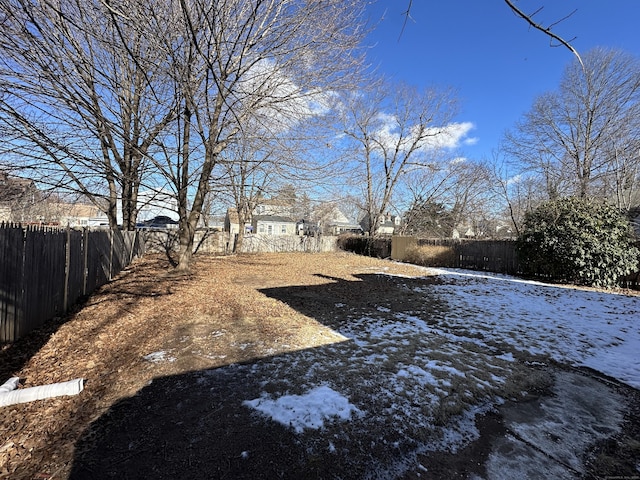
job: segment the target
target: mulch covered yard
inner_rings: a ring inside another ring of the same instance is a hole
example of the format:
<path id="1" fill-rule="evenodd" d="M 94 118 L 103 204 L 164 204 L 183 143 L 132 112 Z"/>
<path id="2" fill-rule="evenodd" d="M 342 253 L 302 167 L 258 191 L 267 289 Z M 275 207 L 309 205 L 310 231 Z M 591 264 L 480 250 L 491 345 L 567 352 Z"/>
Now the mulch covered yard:
<path id="1" fill-rule="evenodd" d="M 344 253 L 329 254 L 267 254 L 225 257 L 197 257 L 191 275 L 176 275 L 163 255 L 149 255 L 137 261 L 65 317 L 53 320 L 39 330 L 15 343 L 3 346 L 0 352 L 0 384 L 13 375 L 21 378 L 21 388 L 49 384 L 79 378 L 85 379 L 85 388 L 79 395 L 55 398 L 2 408 L 0 419 L 0 478 L 23 479 L 59 479 L 68 477 L 74 460 L 77 441 L 86 434 L 88 426 L 124 398 L 130 397 L 157 378 L 248 361 L 265 356 L 314 347 L 344 340 L 341 336 L 321 323 L 262 293 L 260 289 L 296 285 L 314 286 L 339 280 L 358 281 L 354 275 L 384 271 L 411 276 L 425 275 L 425 269 Z"/>

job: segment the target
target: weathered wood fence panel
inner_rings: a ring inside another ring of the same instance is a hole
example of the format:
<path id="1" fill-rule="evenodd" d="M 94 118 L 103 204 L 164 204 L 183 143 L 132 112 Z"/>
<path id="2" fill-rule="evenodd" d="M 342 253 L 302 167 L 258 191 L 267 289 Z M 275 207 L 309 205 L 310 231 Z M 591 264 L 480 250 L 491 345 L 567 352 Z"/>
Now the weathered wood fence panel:
<path id="1" fill-rule="evenodd" d="M 25 231 L 24 246 L 23 269 L 24 273 L 21 299 L 23 314 L 22 323 L 17 326 L 18 338 L 42 324 L 45 320 L 62 314 L 64 307 L 64 300 L 66 241 L 66 232 L 62 231 L 40 230 L 29 228 Z"/>
<path id="2" fill-rule="evenodd" d="M 64 311 L 66 311 L 80 299 L 85 294 L 84 285 L 85 252 L 84 231 L 74 231 L 69 231 L 68 242 L 65 249 L 67 269 L 65 273 L 65 294 Z M 70 252 L 78 252 L 74 256 Z"/>
<path id="3" fill-rule="evenodd" d="M 417 239 L 418 245 L 426 245 L 443 246 L 453 248 L 455 252 L 455 264 L 447 266 L 453 268 L 459 268 L 509 274 L 517 274 L 519 271 L 519 263 L 517 255 L 515 242 L 510 240 L 481 240 L 459 239 Z"/>
<path id="4" fill-rule="evenodd" d="M 418 237 L 408 236 L 393 236 L 391 244 L 391 259 L 399 261 L 404 261 L 406 257 L 407 250 L 417 245 Z"/>
<path id="5" fill-rule="evenodd" d="M 144 254 L 144 245 L 137 232 L 124 232 L 105 230 L 90 231 L 86 229 L 82 231 L 55 229 L 30 228 L 25 229 L 18 225 L 0 224 L 0 342 L 12 342 L 41 325 L 47 320 L 64 313 L 84 295 L 88 294 L 111 279 L 135 257 Z"/>
<path id="6" fill-rule="evenodd" d="M 88 231 L 86 239 L 86 277 L 84 290 L 84 294 L 89 294 L 112 278 L 110 269 L 111 247 L 110 235 L 106 232 L 96 232 Z"/>
<path id="7" fill-rule="evenodd" d="M 22 267 L 24 250 L 23 235 L 23 228 L 7 226 L 0 235 L 0 339 L 8 339 L 17 338 L 18 326 L 22 321 L 24 312 L 18 306 L 21 302 L 23 279 L 23 271 Z"/>

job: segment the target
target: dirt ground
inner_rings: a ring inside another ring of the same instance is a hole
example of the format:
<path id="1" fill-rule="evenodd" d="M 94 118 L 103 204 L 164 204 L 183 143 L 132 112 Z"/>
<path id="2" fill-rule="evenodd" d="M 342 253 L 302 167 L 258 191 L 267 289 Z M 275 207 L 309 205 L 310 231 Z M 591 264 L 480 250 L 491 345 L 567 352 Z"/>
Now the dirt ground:
<path id="1" fill-rule="evenodd" d="M 358 470 L 344 471 L 345 466 L 328 459 L 309 454 L 304 442 L 274 423 L 257 427 L 252 418 L 226 406 L 236 397 L 255 398 L 260 391 L 237 375 L 226 377 L 218 367 L 237 365 L 249 370 L 254 360 L 313 349 L 321 349 L 345 339 L 323 322 L 323 302 L 315 292 L 318 285 L 336 285 L 321 291 L 362 306 L 383 295 L 389 305 L 419 301 L 396 293 L 385 280 L 362 282 L 362 276 L 382 271 L 410 277 L 424 276 L 426 270 L 346 253 L 330 254 L 269 254 L 223 257 L 198 257 L 191 275 L 173 274 L 165 257 L 151 255 L 137 261 L 64 318 L 57 319 L 18 342 L 4 346 L 0 352 L 0 382 L 19 375 L 22 388 L 81 378 L 85 379 L 85 389 L 77 396 L 61 397 L 2 408 L 0 420 L 0 478 L 20 479 L 109 478 L 241 478 L 277 478 L 362 478 Z M 430 476 L 411 470 L 404 478 L 463 478 L 482 473 L 481 462 L 488 454 L 487 443 L 476 442 L 454 455 L 433 452 L 424 456 L 437 467 Z M 625 471 L 629 453 L 613 440 L 593 446 L 592 454 L 612 463 L 611 472 Z M 477 421 L 485 439 L 504 435 L 505 429 L 498 415 L 491 412 Z M 637 391 L 617 385 L 635 400 L 622 436 L 639 439 Z M 294 302 L 263 293 L 287 285 L 299 288 Z M 250 464 L 255 470 L 241 470 L 246 450 L 260 453 Z M 395 455 L 388 448 L 373 447 L 369 455 L 381 458 Z M 208 372 L 217 372 L 214 385 L 201 388 Z"/>

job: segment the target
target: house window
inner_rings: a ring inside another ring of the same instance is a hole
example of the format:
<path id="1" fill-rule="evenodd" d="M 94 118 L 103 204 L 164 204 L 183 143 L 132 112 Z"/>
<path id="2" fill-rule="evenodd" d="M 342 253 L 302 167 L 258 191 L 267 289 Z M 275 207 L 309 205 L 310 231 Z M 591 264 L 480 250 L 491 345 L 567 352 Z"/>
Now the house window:
<path id="1" fill-rule="evenodd" d="M 282 225 L 281 226 L 281 234 L 286 234 L 287 232 L 287 228 L 285 224 L 284 224 Z"/>
<path id="2" fill-rule="evenodd" d="M 259 224 L 258 229 L 258 233 L 265 233 L 265 225 L 263 224 Z"/>
<path id="3" fill-rule="evenodd" d="M 271 235 L 273 234 L 273 225 L 268 225 L 268 234 Z"/>

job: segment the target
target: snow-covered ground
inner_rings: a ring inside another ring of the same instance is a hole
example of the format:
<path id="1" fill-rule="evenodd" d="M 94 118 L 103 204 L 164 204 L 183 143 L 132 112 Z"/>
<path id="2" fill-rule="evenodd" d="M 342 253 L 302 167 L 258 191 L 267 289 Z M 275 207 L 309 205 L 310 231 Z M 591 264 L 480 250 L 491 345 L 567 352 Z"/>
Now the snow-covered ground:
<path id="1" fill-rule="evenodd" d="M 321 453 L 349 452 L 349 456 L 367 454 L 375 461 L 367 475 L 372 478 L 391 478 L 403 472 L 419 453 L 440 450 L 453 452 L 479 436 L 474 418 L 511 398 L 526 394 L 528 378 L 550 360 L 577 367 L 588 367 L 636 388 L 640 388 L 640 297 L 559 287 L 502 276 L 450 270 L 436 270 L 441 282 L 395 277 L 395 283 L 408 294 L 423 298 L 424 309 L 393 310 L 382 301 L 365 312 L 340 299 L 332 309 L 342 320 L 331 326 L 345 337 L 345 342 L 261 360 L 250 365 L 233 365 L 235 372 L 262 386 L 260 397 L 237 399 L 259 418 L 284 424 L 296 435 L 312 440 L 311 447 Z"/>
<path id="2" fill-rule="evenodd" d="M 456 276 L 460 279 L 455 284 L 436 287 L 438 291 L 448 296 L 450 305 L 462 307 L 472 313 L 474 321 L 470 332 L 492 331 L 495 335 L 518 351 L 551 356 L 555 360 L 577 366 L 586 366 L 640 389 L 640 297 L 559 287 L 515 279 L 511 277 L 482 275 L 440 270 L 439 274 Z M 451 313 L 449 318 L 460 320 L 460 311 Z"/>

